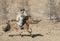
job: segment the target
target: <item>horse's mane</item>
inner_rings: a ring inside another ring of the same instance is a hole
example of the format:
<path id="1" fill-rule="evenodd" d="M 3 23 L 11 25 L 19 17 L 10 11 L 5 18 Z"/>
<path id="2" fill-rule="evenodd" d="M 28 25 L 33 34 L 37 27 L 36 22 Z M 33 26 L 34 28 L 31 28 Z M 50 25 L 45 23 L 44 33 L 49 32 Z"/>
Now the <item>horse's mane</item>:
<path id="1" fill-rule="evenodd" d="M 24 25 L 29 18 L 29 16 L 25 16 L 27 17 L 24 17 L 22 21 L 23 21 L 22 26 Z"/>

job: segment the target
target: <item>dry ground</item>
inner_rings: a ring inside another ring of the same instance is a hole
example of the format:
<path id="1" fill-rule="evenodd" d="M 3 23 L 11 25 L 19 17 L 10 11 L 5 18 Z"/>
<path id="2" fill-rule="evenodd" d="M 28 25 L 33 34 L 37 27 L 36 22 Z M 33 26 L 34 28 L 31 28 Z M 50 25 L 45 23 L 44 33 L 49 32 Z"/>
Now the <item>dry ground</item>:
<path id="1" fill-rule="evenodd" d="M 37 34 L 41 34 L 45 36 L 38 36 L 34 38 L 28 37 L 30 36 L 25 36 L 21 38 L 21 36 L 17 36 L 11 37 L 7 36 L 10 34 L 18 34 L 16 30 L 15 30 L 12 32 L 8 32 L 6 33 L 2 31 L 2 28 L 5 27 L 4 25 L 0 26 L 0 41 L 60 41 L 60 22 L 56 23 L 55 24 L 48 20 L 43 20 L 37 24 L 31 24 L 30 27 L 32 28 L 33 32 L 31 33 Z"/>

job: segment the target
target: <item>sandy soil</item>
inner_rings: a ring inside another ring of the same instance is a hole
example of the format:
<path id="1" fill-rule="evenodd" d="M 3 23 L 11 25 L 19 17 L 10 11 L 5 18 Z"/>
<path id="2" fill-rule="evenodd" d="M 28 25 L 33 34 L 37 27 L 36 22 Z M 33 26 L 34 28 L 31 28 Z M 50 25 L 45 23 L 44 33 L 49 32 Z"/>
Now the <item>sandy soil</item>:
<path id="1" fill-rule="evenodd" d="M 42 34 L 44 36 L 38 36 L 34 38 L 28 37 L 30 36 L 23 36 L 25 37 L 18 36 L 10 37 L 7 35 L 12 34 L 16 34 L 20 33 L 15 30 L 11 32 L 5 32 L 7 33 L 3 32 L 2 28 L 6 26 L 4 25 L 0 26 L 0 41 L 60 41 L 60 22 L 55 23 L 55 24 L 48 20 L 43 20 L 37 24 L 31 24 L 30 27 L 31 27 L 33 31 L 31 32 L 34 34 Z"/>

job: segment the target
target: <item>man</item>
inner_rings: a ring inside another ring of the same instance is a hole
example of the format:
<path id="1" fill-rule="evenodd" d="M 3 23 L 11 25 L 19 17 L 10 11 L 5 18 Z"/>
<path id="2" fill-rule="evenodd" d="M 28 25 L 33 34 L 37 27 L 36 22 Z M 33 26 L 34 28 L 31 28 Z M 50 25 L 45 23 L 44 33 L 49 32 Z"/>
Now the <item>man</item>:
<path id="1" fill-rule="evenodd" d="M 27 14 L 25 10 L 26 9 L 21 9 L 19 13 L 18 11 L 17 17 L 16 21 L 17 19 L 17 24 L 21 27 L 22 27 L 24 23 L 23 20 L 25 16 L 26 18 Z"/>

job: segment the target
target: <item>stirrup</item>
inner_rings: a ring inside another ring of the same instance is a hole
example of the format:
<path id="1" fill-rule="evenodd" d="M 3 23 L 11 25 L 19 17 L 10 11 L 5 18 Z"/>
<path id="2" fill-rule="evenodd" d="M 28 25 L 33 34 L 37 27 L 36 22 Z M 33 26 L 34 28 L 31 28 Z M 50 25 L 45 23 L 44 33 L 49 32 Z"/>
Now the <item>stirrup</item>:
<path id="1" fill-rule="evenodd" d="M 22 28 L 24 27 L 20 26 L 21 29 L 24 29 Z"/>

